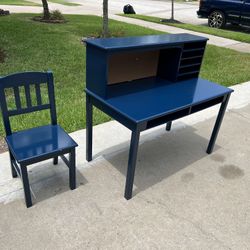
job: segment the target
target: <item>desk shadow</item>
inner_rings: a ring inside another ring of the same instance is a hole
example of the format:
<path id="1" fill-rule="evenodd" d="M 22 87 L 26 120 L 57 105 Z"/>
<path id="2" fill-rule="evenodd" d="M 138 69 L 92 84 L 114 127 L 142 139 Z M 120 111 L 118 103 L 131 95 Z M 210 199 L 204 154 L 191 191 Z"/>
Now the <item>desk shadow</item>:
<path id="1" fill-rule="evenodd" d="M 210 138 L 204 138 L 194 132 L 197 131 L 192 127 L 186 127 L 183 129 L 170 132 L 166 132 L 163 128 L 153 131 L 145 136 L 141 135 L 141 141 L 138 152 L 134 184 L 134 195 L 158 183 L 183 169 L 207 156 L 206 149 Z M 129 142 L 128 142 L 122 146 L 124 146 L 122 150 L 118 151 L 113 148 L 113 153 L 110 153 L 111 148 L 106 152 L 101 152 L 104 154 L 104 158 L 126 177 L 128 160 Z M 218 150 L 219 146 L 215 145 L 214 151 Z M 120 144 L 117 148 L 121 148 Z"/>
<path id="2" fill-rule="evenodd" d="M 35 194 L 35 198 L 32 194 L 33 205 L 43 201 L 66 192 L 72 192 L 69 186 L 69 171 L 67 166 L 59 159 L 59 165 L 54 165 L 48 162 L 48 161 L 38 165 L 34 166 L 29 169 L 29 177 L 31 188 Z M 76 188 L 87 183 L 87 180 L 83 176 L 80 171 L 76 169 Z"/>

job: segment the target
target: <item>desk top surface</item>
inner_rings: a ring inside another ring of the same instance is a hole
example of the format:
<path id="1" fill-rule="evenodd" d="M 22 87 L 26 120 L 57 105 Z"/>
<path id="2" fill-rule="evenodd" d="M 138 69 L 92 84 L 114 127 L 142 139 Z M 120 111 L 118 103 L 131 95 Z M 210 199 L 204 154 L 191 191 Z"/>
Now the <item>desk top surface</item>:
<path id="1" fill-rule="evenodd" d="M 156 118 L 160 116 L 180 110 L 186 107 L 190 107 L 203 102 L 211 100 L 217 97 L 223 96 L 232 92 L 232 89 L 219 85 L 200 78 L 196 78 L 175 83 L 169 82 L 163 79 L 155 78 L 148 78 L 146 79 L 142 79 L 135 82 L 114 85 L 110 87 L 110 95 L 108 99 L 104 99 L 94 94 L 88 90 L 86 90 L 89 94 L 99 99 L 103 102 L 106 103 L 130 119 L 136 122 L 140 122 Z"/>
<path id="2" fill-rule="evenodd" d="M 208 39 L 204 37 L 188 34 L 185 33 L 181 34 L 173 34 L 157 35 L 137 36 L 131 37 L 113 38 L 109 38 L 91 39 L 87 40 L 86 43 L 104 50 L 113 50 L 126 49 L 141 48 L 158 46 L 171 45 L 176 45 L 190 42 L 207 41 Z"/>

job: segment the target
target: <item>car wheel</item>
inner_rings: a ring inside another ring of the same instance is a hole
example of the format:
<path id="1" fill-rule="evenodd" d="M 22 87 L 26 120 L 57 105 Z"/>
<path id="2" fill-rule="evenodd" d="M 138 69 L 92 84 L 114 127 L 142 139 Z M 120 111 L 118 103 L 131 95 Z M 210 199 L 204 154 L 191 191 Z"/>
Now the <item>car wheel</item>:
<path id="1" fill-rule="evenodd" d="M 208 23 L 209 27 L 215 28 L 219 28 L 219 29 L 224 27 L 226 23 L 226 19 L 224 13 L 218 10 L 213 11 L 209 16 L 208 19 Z"/>

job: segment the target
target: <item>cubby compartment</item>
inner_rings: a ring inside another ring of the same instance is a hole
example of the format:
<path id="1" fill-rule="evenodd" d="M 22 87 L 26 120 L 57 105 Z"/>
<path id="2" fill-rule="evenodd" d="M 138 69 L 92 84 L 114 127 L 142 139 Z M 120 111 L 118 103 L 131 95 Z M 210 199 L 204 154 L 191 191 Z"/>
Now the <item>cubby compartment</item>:
<path id="1" fill-rule="evenodd" d="M 154 119 L 147 122 L 147 129 L 155 127 L 168 122 L 168 121 L 172 121 L 183 117 L 188 115 L 190 112 L 190 108 L 186 108 L 175 112 L 174 113 L 159 117 L 160 118 L 154 118 Z"/>
<path id="2" fill-rule="evenodd" d="M 196 64 L 198 65 L 187 65 L 184 67 L 180 68 L 179 72 L 179 76 L 180 75 L 187 73 L 199 72 L 200 66 L 200 64 Z"/>
<path id="3" fill-rule="evenodd" d="M 181 60 L 180 68 L 181 68 L 192 65 L 201 64 L 202 60 L 202 59 L 201 55 L 200 57 L 190 58 L 186 58 L 186 60 Z"/>
<path id="4" fill-rule="evenodd" d="M 204 51 L 203 47 L 202 49 L 194 49 L 186 51 L 183 51 L 182 56 L 182 58 L 195 58 L 203 55 Z"/>
<path id="5" fill-rule="evenodd" d="M 187 79 L 196 78 L 199 76 L 199 72 L 189 72 L 185 73 L 179 74 L 178 79 L 178 81 L 187 80 Z"/>
<path id="6" fill-rule="evenodd" d="M 192 107 L 191 112 L 192 113 L 194 113 L 210 107 L 220 103 L 223 101 L 224 96 L 220 97 L 213 99 L 209 101 L 204 102 L 206 103 L 201 103 L 196 105 Z"/>
<path id="7" fill-rule="evenodd" d="M 109 57 L 108 66 L 108 84 L 114 84 L 118 83 L 131 81 L 143 78 L 151 77 L 157 75 L 157 71 L 160 52 L 159 50 L 153 50 L 155 51 L 135 52 L 115 53 Z"/>
<path id="8" fill-rule="evenodd" d="M 178 47 L 169 49 L 171 48 L 156 50 L 148 51 L 140 51 L 126 52 L 116 53 L 112 54 L 109 58 L 108 65 L 108 69 L 107 84 L 110 85 L 121 83 L 130 82 L 141 79 L 152 77 L 160 77 L 171 81 L 175 81 L 177 77 L 178 73 L 178 65 L 181 57 L 182 47 Z"/>
<path id="9" fill-rule="evenodd" d="M 204 49 L 206 45 L 206 42 L 196 42 L 194 43 L 186 43 L 184 46 L 184 50 L 197 49 L 202 48 Z"/>

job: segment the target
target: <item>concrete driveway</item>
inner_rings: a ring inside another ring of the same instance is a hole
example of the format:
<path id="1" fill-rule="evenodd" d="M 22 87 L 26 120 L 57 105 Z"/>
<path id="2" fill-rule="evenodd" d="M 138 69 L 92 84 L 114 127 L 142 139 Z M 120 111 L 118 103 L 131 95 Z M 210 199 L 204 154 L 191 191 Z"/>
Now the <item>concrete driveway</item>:
<path id="1" fill-rule="evenodd" d="M 170 18 L 171 14 L 171 1 L 161 0 L 163 1 L 155 0 L 139 0 L 141 1 L 135 0 L 113 0 L 109 2 L 109 8 L 110 14 L 114 14 L 121 13 L 123 9 L 123 6 L 127 4 L 131 4 L 134 8 L 137 14 L 161 17 L 164 18 Z M 176 1 L 175 6 L 175 18 L 180 21 L 188 23 L 197 24 L 203 24 L 208 22 L 206 20 L 197 18 L 196 12 L 198 9 L 198 2 L 185 2 L 181 3 Z M 77 3 L 81 4 L 87 8 L 91 8 L 101 14 L 102 0 L 68 0 L 68 1 Z"/>
<path id="2" fill-rule="evenodd" d="M 8 153 L 0 154 L 0 249 L 116 249 L 166 249 L 170 250 L 183 249 L 199 250 L 204 249 L 227 249 L 244 250 L 250 247 L 250 141 L 250 83 L 234 86 L 234 91 L 213 154 L 207 155 L 205 151 L 218 108 L 214 107 L 175 122 L 171 132 L 166 132 L 164 126 L 158 127 L 142 134 L 139 150 L 134 189 L 134 197 L 128 201 L 123 198 L 130 134 L 128 130 L 114 121 L 96 126 L 94 130 L 94 160 L 88 164 L 85 160 L 85 130 L 77 131 L 71 134 L 79 144 L 77 151 L 77 178 L 78 188 L 72 192 L 68 187 L 68 170 L 60 160 L 59 166 L 54 166 L 51 161 L 42 163 L 29 168 L 29 173 L 31 185 L 37 197 L 34 201 L 34 206 L 28 209 L 24 205 L 22 188 L 20 180 L 11 178 Z"/>

